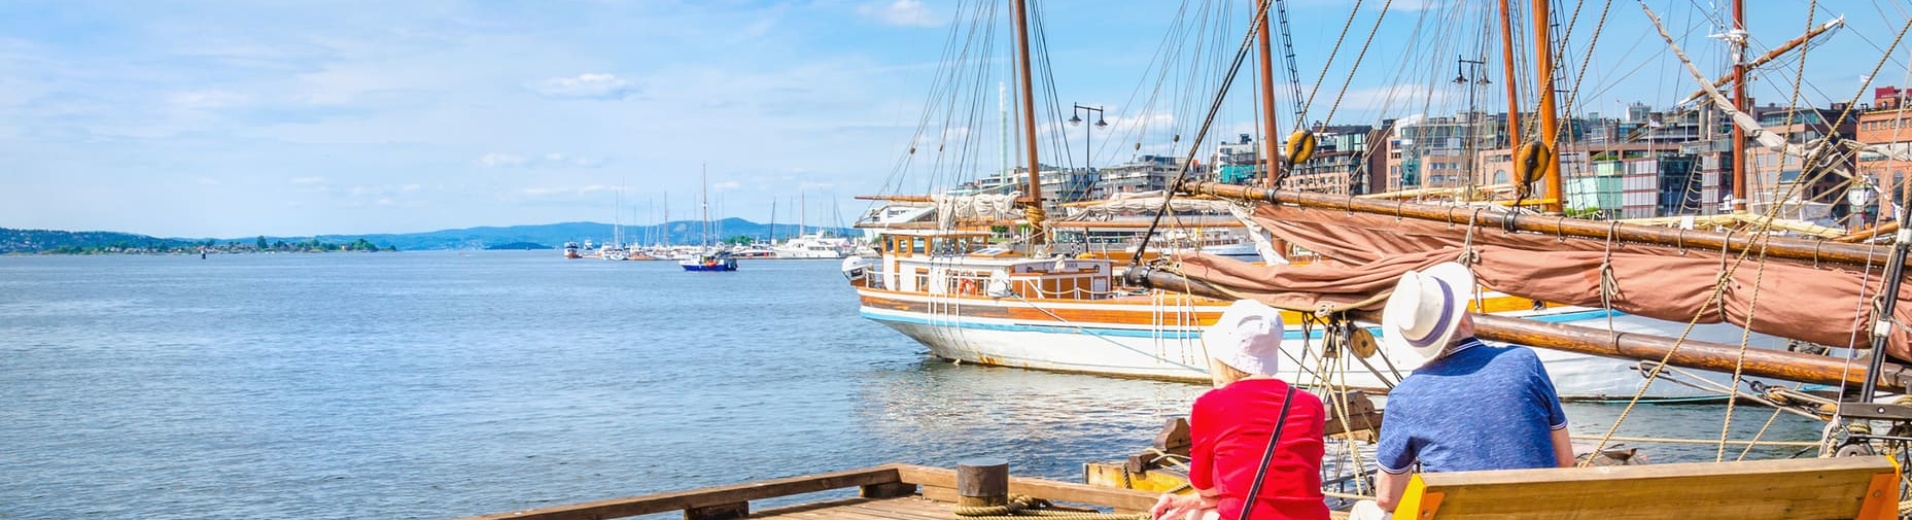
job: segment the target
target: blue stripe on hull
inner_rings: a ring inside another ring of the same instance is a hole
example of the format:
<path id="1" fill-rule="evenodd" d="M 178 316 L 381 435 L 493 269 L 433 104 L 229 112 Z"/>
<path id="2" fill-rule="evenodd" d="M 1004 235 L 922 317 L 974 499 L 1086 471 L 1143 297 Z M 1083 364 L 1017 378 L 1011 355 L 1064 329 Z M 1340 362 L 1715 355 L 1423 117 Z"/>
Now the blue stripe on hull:
<path id="1" fill-rule="evenodd" d="M 727 267 L 722 265 L 711 267 L 707 267 L 699 265 L 681 265 L 685 271 L 696 272 L 722 272 L 735 271 L 736 269 Z"/>

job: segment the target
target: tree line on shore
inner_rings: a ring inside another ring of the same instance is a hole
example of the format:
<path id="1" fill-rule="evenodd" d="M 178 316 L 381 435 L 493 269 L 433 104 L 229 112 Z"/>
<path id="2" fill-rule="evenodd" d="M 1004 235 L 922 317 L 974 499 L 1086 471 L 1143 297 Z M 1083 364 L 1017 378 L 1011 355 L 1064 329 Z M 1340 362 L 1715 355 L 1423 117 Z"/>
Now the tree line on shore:
<path id="1" fill-rule="evenodd" d="M 348 241 L 326 241 L 315 238 L 304 240 L 268 240 L 264 235 L 252 240 L 238 240 L 224 241 L 215 239 L 193 240 L 156 238 L 148 236 L 107 232 L 77 232 L 0 229 L 0 254 L 8 253 L 85 255 L 98 254 L 161 254 L 301 252 L 363 252 L 396 251 L 396 247 L 379 245 L 364 238 Z"/>

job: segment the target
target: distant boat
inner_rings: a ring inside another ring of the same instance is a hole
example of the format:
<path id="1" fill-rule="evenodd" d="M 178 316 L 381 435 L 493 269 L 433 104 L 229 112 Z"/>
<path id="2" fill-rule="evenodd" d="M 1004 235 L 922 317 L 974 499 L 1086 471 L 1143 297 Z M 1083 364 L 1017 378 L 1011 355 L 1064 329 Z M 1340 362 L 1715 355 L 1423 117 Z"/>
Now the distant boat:
<path id="1" fill-rule="evenodd" d="M 854 252 L 856 246 L 847 237 L 829 237 L 827 232 L 819 232 L 788 239 L 782 244 L 773 247 L 777 258 L 818 259 L 836 259 L 848 256 Z"/>
<path id="2" fill-rule="evenodd" d="M 706 170 L 703 177 L 704 189 L 704 194 L 701 201 L 703 226 L 703 248 L 679 261 L 679 265 L 686 271 L 701 272 L 715 272 L 736 271 L 738 267 L 737 261 L 726 246 L 713 246 L 709 243 L 710 237 L 710 220 L 708 214 L 708 187 Z"/>
<path id="3" fill-rule="evenodd" d="M 738 268 L 736 259 L 729 251 L 720 249 L 701 252 L 678 262 L 685 271 L 699 272 L 704 271 L 734 271 Z"/>
<path id="4" fill-rule="evenodd" d="M 733 257 L 737 258 L 756 259 L 773 259 L 782 257 L 777 251 L 771 248 L 757 245 L 751 245 L 747 246 L 738 246 L 733 248 L 731 252 Z"/>
<path id="5" fill-rule="evenodd" d="M 579 244 L 575 242 L 566 242 L 563 247 L 563 257 L 567 259 L 578 259 L 583 258 L 579 252 Z"/>

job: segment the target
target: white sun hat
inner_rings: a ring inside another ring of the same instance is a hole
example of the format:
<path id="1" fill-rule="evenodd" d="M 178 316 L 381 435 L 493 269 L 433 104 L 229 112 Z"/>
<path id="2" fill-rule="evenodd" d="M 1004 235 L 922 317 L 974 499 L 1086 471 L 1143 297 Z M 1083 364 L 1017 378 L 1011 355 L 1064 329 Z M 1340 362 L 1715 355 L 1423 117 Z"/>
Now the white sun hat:
<path id="1" fill-rule="evenodd" d="M 1250 375 L 1276 375 L 1280 357 L 1280 347 L 1285 329 L 1279 311 L 1257 301 L 1244 299 L 1233 303 L 1215 323 L 1202 332 L 1202 338 L 1211 358 Z"/>
<path id="2" fill-rule="evenodd" d="M 1399 279 L 1385 306 L 1382 319 L 1383 345 L 1391 350 L 1409 349 L 1429 359 L 1439 356 L 1450 340 L 1466 312 L 1465 303 L 1475 287 L 1475 281 L 1471 271 L 1461 264 L 1449 262 L 1435 265 L 1419 272 L 1409 271 Z"/>

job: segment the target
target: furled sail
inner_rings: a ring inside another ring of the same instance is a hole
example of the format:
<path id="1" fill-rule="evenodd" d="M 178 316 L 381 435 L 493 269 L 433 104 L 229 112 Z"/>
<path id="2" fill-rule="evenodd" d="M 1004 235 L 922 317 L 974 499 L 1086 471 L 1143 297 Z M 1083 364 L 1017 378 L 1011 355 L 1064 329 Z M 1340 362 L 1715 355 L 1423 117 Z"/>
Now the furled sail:
<path id="1" fill-rule="evenodd" d="M 1736 262 L 1737 254 L 1691 248 L 1685 249 L 1529 233 L 1509 233 L 1497 227 L 1459 225 L 1363 213 L 1260 204 L 1252 218 L 1282 239 L 1321 255 L 1324 260 L 1306 265 L 1261 266 L 1213 256 L 1180 256 L 1182 274 L 1287 309 L 1317 309 L 1323 306 L 1379 309 L 1380 298 L 1404 272 L 1462 258 L 1464 249 L 1480 283 L 1493 290 L 1555 303 L 1599 307 L 1670 321 L 1730 322 L 1758 332 L 1838 347 L 1870 348 L 1871 310 L 1887 258 L 1887 246 L 1878 247 L 1878 264 L 1871 271 L 1772 258 L 1761 261 L 1754 252 L 1728 276 L 1718 304 L 1708 304 L 1715 287 Z M 1912 359 L 1912 333 L 1896 326 L 1885 350 L 1895 359 Z M 1912 287 L 1901 289 L 1895 315 L 1897 323 L 1912 323 Z"/>

